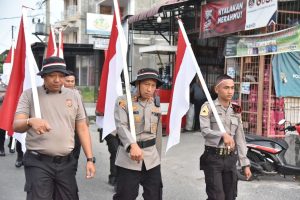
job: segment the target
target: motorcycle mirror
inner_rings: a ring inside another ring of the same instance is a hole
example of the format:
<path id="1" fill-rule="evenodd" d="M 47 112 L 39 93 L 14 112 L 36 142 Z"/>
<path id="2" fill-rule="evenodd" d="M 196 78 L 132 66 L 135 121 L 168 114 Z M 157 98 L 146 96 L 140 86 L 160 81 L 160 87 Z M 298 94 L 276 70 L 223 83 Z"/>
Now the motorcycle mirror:
<path id="1" fill-rule="evenodd" d="M 287 121 L 285 119 L 281 119 L 278 123 L 278 125 L 282 125 Z"/>

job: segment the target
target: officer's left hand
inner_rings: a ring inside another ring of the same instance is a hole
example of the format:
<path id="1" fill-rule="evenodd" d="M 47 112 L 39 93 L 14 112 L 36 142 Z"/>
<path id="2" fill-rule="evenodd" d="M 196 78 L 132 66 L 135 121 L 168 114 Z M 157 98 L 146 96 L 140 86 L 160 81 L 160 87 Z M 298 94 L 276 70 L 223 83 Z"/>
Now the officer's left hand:
<path id="1" fill-rule="evenodd" d="M 95 166 L 93 162 L 87 162 L 86 167 L 86 178 L 89 179 L 93 178 L 95 176 L 95 172 L 96 172 Z"/>
<path id="2" fill-rule="evenodd" d="M 246 178 L 246 180 L 249 180 L 252 175 L 251 171 L 249 166 L 248 166 L 244 168 L 244 174 Z"/>

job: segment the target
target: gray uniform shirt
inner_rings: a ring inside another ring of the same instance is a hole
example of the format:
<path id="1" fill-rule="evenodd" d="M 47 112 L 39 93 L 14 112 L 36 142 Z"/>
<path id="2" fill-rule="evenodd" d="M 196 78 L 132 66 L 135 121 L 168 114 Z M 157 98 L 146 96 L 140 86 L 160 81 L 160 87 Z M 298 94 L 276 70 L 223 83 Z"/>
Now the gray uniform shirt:
<path id="1" fill-rule="evenodd" d="M 26 139 L 26 148 L 29 150 L 34 150 L 40 153 L 53 156 L 64 156 L 69 154 L 73 150 L 74 146 L 74 140 L 75 120 L 85 120 L 86 117 L 84 111 L 82 104 L 80 95 L 78 93 L 66 88 L 61 88 L 61 93 L 49 93 L 48 95 L 42 86 L 38 88 L 38 92 L 42 118 L 46 120 L 50 125 L 52 129 L 48 132 L 39 136 L 32 128 L 28 129 Z M 32 93 L 32 89 L 28 89 L 21 94 L 17 108 L 16 113 L 22 113 L 27 115 L 32 118 L 35 117 Z"/>
<path id="2" fill-rule="evenodd" d="M 161 119 L 161 113 L 160 108 L 155 106 L 154 102 L 150 102 L 146 103 L 139 100 L 137 101 L 133 101 L 133 110 L 135 125 L 136 133 L 136 137 L 137 141 L 146 141 L 151 139 L 156 138 L 156 145 L 142 149 L 144 157 L 143 163 L 144 162 L 147 170 L 151 169 L 155 167 L 160 164 L 161 142 L 162 132 Z M 117 99 L 115 106 L 115 121 L 117 129 L 117 133 L 123 146 L 119 146 L 116 159 L 116 165 L 125 168 L 133 170 L 141 171 L 142 167 L 142 162 L 131 160 L 130 155 L 126 150 L 130 144 L 135 143 L 135 142 L 130 132 L 129 127 L 128 111 L 127 106 L 126 97 L 122 96 Z"/>
<path id="3" fill-rule="evenodd" d="M 214 102 L 217 111 L 220 117 L 225 129 L 227 133 L 234 137 L 235 142 L 241 166 L 245 166 L 250 164 L 250 163 L 247 157 L 247 149 L 244 132 L 243 130 L 243 126 L 240 113 L 235 113 L 231 103 L 228 108 L 223 107 L 219 102 L 217 98 Z M 200 114 L 200 122 L 201 132 L 205 139 L 205 145 L 220 148 L 224 148 L 225 146 L 223 140 L 223 133 L 220 131 L 215 118 L 213 114 L 210 106 L 208 102 L 205 102 L 201 109 Z"/>

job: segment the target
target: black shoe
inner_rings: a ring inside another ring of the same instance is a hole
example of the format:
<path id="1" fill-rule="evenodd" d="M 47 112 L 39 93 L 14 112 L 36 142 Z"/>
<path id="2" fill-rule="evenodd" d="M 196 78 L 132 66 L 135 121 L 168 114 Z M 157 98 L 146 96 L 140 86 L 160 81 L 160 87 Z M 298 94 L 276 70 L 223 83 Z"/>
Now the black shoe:
<path id="1" fill-rule="evenodd" d="M 13 149 L 11 149 L 11 144 L 10 142 L 7 146 L 9 150 L 10 153 L 15 153 L 15 148 Z"/>
<path id="2" fill-rule="evenodd" d="M 5 156 L 5 151 L 4 150 L 0 150 L 0 156 Z"/>
<path id="3" fill-rule="evenodd" d="M 11 153 L 15 153 L 15 149 L 13 149 L 9 148 L 9 152 Z"/>
<path id="4" fill-rule="evenodd" d="M 23 162 L 18 160 L 15 162 L 15 167 L 20 168 L 23 164 Z"/>

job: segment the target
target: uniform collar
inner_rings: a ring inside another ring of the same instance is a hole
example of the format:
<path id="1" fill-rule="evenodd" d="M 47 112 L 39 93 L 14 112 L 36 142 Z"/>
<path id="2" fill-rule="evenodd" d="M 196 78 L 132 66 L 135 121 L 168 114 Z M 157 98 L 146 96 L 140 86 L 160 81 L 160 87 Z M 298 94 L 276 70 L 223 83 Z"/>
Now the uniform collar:
<path id="1" fill-rule="evenodd" d="M 228 108 L 231 108 L 232 110 L 232 102 L 230 102 L 228 107 L 226 108 L 222 105 L 218 99 L 217 97 L 214 101 L 215 106 L 219 106 L 223 108 L 224 110 L 228 110 Z"/>

